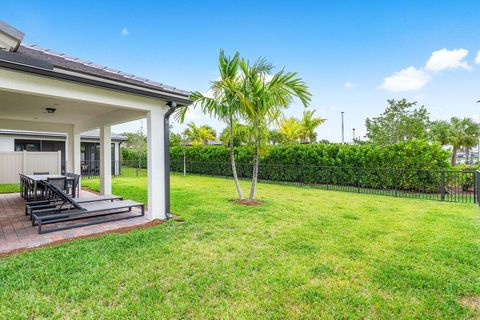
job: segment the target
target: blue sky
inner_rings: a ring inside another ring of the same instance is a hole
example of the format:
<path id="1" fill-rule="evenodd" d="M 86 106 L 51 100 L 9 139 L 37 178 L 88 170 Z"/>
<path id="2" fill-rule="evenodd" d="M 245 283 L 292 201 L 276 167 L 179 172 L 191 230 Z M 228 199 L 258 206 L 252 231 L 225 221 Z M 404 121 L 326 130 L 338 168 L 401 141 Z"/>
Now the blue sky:
<path id="1" fill-rule="evenodd" d="M 351 140 L 352 128 L 356 128 L 357 135 L 364 135 L 364 118 L 375 116 L 383 111 L 389 98 L 415 100 L 427 107 L 433 119 L 468 116 L 479 120 L 480 104 L 473 103 L 480 98 L 480 63 L 474 63 L 480 48 L 480 1 L 249 1 L 3 1 L 0 18 L 26 33 L 25 42 L 38 45 L 142 76 L 184 89 L 206 92 L 210 82 L 217 77 L 216 64 L 220 47 L 230 54 L 238 50 L 244 57 L 252 60 L 264 56 L 279 68 L 297 72 L 307 82 L 313 95 L 311 107 L 329 120 L 318 131 L 319 137 L 335 141 L 341 140 L 340 112 L 345 111 L 345 140 Z M 200 124 L 209 124 L 219 130 L 225 126 L 193 111 L 189 118 Z M 300 116 L 304 107 L 294 103 L 285 114 Z M 139 122 L 113 128 L 117 132 L 125 130 L 138 130 Z M 180 131 L 183 127 L 175 123 L 174 131 Z"/>

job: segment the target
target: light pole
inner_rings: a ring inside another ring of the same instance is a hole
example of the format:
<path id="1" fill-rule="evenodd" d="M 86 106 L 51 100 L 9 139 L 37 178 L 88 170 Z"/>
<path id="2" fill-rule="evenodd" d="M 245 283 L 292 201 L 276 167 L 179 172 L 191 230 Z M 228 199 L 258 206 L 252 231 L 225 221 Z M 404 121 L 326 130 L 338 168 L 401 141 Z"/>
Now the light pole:
<path id="1" fill-rule="evenodd" d="M 353 142 L 355 142 L 355 128 L 352 129 L 353 133 Z"/>
<path id="2" fill-rule="evenodd" d="M 344 142 L 344 113 L 342 110 L 341 115 L 341 122 L 342 138 L 342 145 Z"/>
<path id="3" fill-rule="evenodd" d="M 480 127 L 479 129 L 478 143 L 477 148 L 477 160 L 480 164 Z M 477 101 L 476 102 L 476 103 L 480 103 L 480 100 L 479 100 Z M 472 159 L 473 161 L 473 156 Z"/>

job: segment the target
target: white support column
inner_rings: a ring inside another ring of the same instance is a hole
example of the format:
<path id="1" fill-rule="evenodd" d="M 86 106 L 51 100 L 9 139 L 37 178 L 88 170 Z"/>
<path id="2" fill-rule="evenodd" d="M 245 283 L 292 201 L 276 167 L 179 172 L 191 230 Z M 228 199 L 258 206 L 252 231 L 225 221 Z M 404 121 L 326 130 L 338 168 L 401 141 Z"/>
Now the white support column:
<path id="1" fill-rule="evenodd" d="M 107 195 L 112 194 L 111 181 L 111 127 L 109 126 L 101 126 L 100 129 L 100 193 L 103 195 Z"/>
<path id="2" fill-rule="evenodd" d="M 65 166 L 66 172 L 73 172 L 74 168 L 74 134 L 73 125 L 71 129 L 67 133 L 66 148 L 65 153 L 66 168 Z"/>
<path id="3" fill-rule="evenodd" d="M 147 113 L 147 125 L 148 129 L 147 133 L 148 143 L 147 147 L 148 167 L 148 210 L 151 215 L 152 219 L 166 219 L 165 204 L 164 175 L 164 147 L 163 143 L 164 135 L 163 123 L 164 111 L 160 109 L 158 110 L 153 110 Z"/>
<path id="4" fill-rule="evenodd" d="M 65 157 L 66 163 L 66 171 L 78 174 L 80 174 L 81 169 L 80 168 L 80 155 L 81 151 L 80 146 L 80 133 L 75 131 L 75 127 L 73 125 L 71 129 L 67 132 L 66 153 Z"/>

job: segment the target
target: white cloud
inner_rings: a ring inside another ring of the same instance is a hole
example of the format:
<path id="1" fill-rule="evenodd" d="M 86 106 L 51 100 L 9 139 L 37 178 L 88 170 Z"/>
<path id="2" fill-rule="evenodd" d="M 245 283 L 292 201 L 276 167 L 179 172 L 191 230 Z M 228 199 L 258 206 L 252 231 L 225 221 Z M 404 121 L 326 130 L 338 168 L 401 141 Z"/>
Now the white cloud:
<path id="1" fill-rule="evenodd" d="M 394 73 L 392 76 L 385 78 L 383 84 L 379 87 L 385 89 L 392 92 L 400 92 L 404 91 L 417 90 L 422 88 L 430 81 L 430 77 L 425 71 L 417 69 L 411 65 L 410 67 L 406 68 Z"/>
<path id="2" fill-rule="evenodd" d="M 429 71 L 436 72 L 448 69 L 450 70 L 461 69 L 470 70 L 471 66 L 464 60 L 470 51 L 463 49 L 457 49 L 449 50 L 445 48 L 440 50 L 433 52 L 426 64 L 425 69 Z"/>
<path id="3" fill-rule="evenodd" d="M 476 65 L 477 64 L 480 64 L 480 49 L 477 53 L 475 60 Z"/>
<path id="4" fill-rule="evenodd" d="M 125 27 L 121 30 L 120 34 L 124 37 L 128 36 L 130 34 L 128 29 Z"/>
<path id="5" fill-rule="evenodd" d="M 349 81 L 348 81 L 344 83 L 344 88 L 348 90 L 351 89 L 357 85 Z"/>

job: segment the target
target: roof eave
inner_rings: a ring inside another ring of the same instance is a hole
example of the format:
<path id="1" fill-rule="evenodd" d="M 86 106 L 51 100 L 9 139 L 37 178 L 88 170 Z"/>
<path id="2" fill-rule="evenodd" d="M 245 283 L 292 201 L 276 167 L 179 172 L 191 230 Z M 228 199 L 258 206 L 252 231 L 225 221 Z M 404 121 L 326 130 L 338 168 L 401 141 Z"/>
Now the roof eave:
<path id="1" fill-rule="evenodd" d="M 113 81 L 102 81 L 101 78 L 97 79 L 86 78 L 79 76 L 58 72 L 53 70 L 45 69 L 33 66 L 10 61 L 4 59 L 0 59 L 0 68 L 8 69 L 23 72 L 49 77 L 67 81 L 69 81 L 108 89 L 118 91 L 154 98 L 166 101 L 174 101 L 180 105 L 190 105 L 193 101 L 189 99 L 189 96 L 185 94 L 175 93 L 159 90 L 143 88 L 140 86 L 129 84 L 128 88 L 120 81 L 114 81 L 119 83 L 117 84 L 111 82 Z"/>

